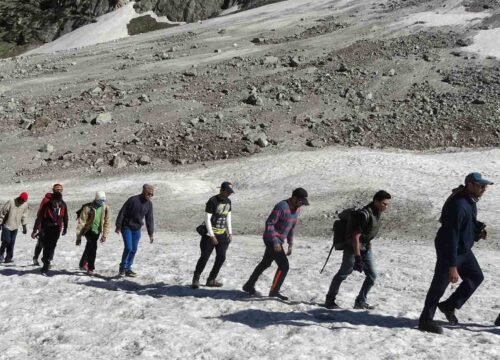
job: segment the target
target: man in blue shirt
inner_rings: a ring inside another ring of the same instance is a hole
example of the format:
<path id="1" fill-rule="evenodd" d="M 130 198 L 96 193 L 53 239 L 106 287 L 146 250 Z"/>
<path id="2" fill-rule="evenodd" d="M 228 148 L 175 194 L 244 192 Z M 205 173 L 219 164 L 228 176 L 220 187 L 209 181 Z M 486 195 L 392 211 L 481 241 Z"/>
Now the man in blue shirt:
<path id="1" fill-rule="evenodd" d="M 144 223 L 143 219 L 145 219 L 147 231 L 149 235 L 151 244 L 154 240 L 154 228 L 153 205 L 151 199 L 154 195 L 154 189 L 152 185 L 144 184 L 142 193 L 138 195 L 130 197 L 121 208 L 116 220 L 116 234 L 121 232 L 124 243 L 124 249 L 119 269 L 120 275 L 124 275 L 130 277 L 134 277 L 137 275 L 132 269 L 133 262 L 138 248 L 139 241 L 141 237 L 141 229 Z"/>
<path id="2" fill-rule="evenodd" d="M 477 213 L 476 204 L 492 182 L 483 178 L 480 173 L 475 172 L 467 175 L 464 184 L 453 190 L 452 195 L 446 200 L 441 213 L 441 226 L 435 238 L 435 244 L 437 259 L 434 274 L 419 321 L 418 328 L 423 331 L 441 334 L 443 329 L 432 320 L 437 307 L 444 314 L 450 324 L 458 324 L 458 320 L 455 315 L 455 310 L 460 309 L 474 292 L 484 279 L 482 271 L 471 249 L 475 241 L 486 238 L 485 225 L 476 219 Z M 439 302 L 449 283 L 457 283 L 460 277 L 462 278 L 462 282 L 450 297 L 443 302 Z"/>

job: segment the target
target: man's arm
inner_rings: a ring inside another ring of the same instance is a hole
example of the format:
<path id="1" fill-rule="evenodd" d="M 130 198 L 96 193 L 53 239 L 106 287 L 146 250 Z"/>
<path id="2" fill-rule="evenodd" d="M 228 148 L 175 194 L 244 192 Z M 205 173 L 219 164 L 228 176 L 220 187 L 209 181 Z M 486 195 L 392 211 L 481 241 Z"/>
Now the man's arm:
<path id="1" fill-rule="evenodd" d="M 67 205 L 64 201 L 63 203 L 64 210 L 63 219 L 63 228 L 62 235 L 64 235 L 67 233 L 69 217 L 68 219 L 68 210 Z"/>
<path id="2" fill-rule="evenodd" d="M 153 206 L 152 202 L 149 202 L 149 207 L 148 211 L 145 216 L 146 224 L 147 231 L 150 238 L 150 242 L 152 243 L 154 239 L 154 223 Z"/>
<path id="3" fill-rule="evenodd" d="M 10 209 L 10 201 L 7 201 L 4 205 L 0 211 L 0 224 L 3 224 L 6 216 L 9 213 Z"/>
<path id="4" fill-rule="evenodd" d="M 107 238 L 108 237 L 111 225 L 111 216 L 112 216 L 110 207 L 106 205 L 105 204 L 103 209 L 104 213 L 104 217 L 103 230 L 101 240 L 101 242 L 104 242 Z"/>
<path id="5" fill-rule="evenodd" d="M 115 228 L 116 228 L 115 232 L 118 233 L 121 231 L 122 226 L 124 219 L 126 210 L 131 200 L 131 198 L 129 198 L 123 205 L 120 210 L 116 219 L 115 224 Z"/>
<path id="6" fill-rule="evenodd" d="M 209 237 L 213 245 L 217 245 L 218 243 L 218 241 L 214 234 L 211 222 L 212 213 L 206 212 L 205 215 L 205 226 L 207 230 L 207 234 Z"/>
<path id="7" fill-rule="evenodd" d="M 231 211 L 229 211 L 227 215 L 227 228 L 229 240 L 232 241 L 232 218 Z"/>

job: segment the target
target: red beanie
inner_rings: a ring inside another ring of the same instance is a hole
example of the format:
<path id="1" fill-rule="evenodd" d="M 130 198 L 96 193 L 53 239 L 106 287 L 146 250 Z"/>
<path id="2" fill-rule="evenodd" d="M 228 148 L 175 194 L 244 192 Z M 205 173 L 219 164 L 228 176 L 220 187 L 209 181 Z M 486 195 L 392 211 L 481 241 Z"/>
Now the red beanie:
<path id="1" fill-rule="evenodd" d="M 19 197 L 22 200 L 26 202 L 28 199 L 28 193 L 26 192 L 22 192 Z"/>

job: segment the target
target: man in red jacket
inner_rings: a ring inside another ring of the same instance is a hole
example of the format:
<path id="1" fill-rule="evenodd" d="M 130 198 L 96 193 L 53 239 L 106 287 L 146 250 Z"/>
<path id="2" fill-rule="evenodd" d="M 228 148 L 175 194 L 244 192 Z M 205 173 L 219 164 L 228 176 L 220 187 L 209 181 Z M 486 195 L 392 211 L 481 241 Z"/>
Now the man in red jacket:
<path id="1" fill-rule="evenodd" d="M 35 223 L 32 236 L 39 236 L 39 238 L 43 248 L 43 254 L 42 258 L 43 266 L 41 270 L 42 274 L 46 275 L 50 267 L 50 262 L 52 261 L 57 242 L 61 234 L 64 236 L 66 234 L 68 225 L 68 219 L 67 208 L 62 199 L 62 194 L 58 192 L 52 194 L 50 201 L 45 204 L 39 209 Z"/>
<path id="2" fill-rule="evenodd" d="M 37 214 L 37 218 L 38 216 L 40 211 L 44 205 L 48 203 L 51 199 L 51 198 L 54 193 L 61 193 L 62 195 L 63 190 L 63 186 L 60 184 L 54 184 L 52 188 L 52 193 L 46 193 L 39 206 L 39 208 Z M 40 265 L 38 259 L 42 251 L 42 244 L 39 238 L 38 238 L 34 251 L 33 261 L 33 265 L 38 266 Z M 32 233 L 31 237 L 34 239 L 36 238 L 36 234 Z M 63 200 L 64 205 L 66 208 L 66 212 L 67 214 L 67 209 L 66 205 Z"/>

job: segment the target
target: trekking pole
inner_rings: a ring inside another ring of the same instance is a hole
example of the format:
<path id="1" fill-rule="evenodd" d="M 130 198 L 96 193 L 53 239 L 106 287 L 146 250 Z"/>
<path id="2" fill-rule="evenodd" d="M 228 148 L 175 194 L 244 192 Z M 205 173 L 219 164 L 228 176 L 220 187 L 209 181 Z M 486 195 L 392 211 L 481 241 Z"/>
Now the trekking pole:
<path id="1" fill-rule="evenodd" d="M 326 265 L 328 262 L 332 252 L 334 248 L 334 247 L 333 243 L 332 246 L 330 250 L 326 260 L 325 263 L 320 271 L 320 275 L 321 274 L 326 266 Z"/>

